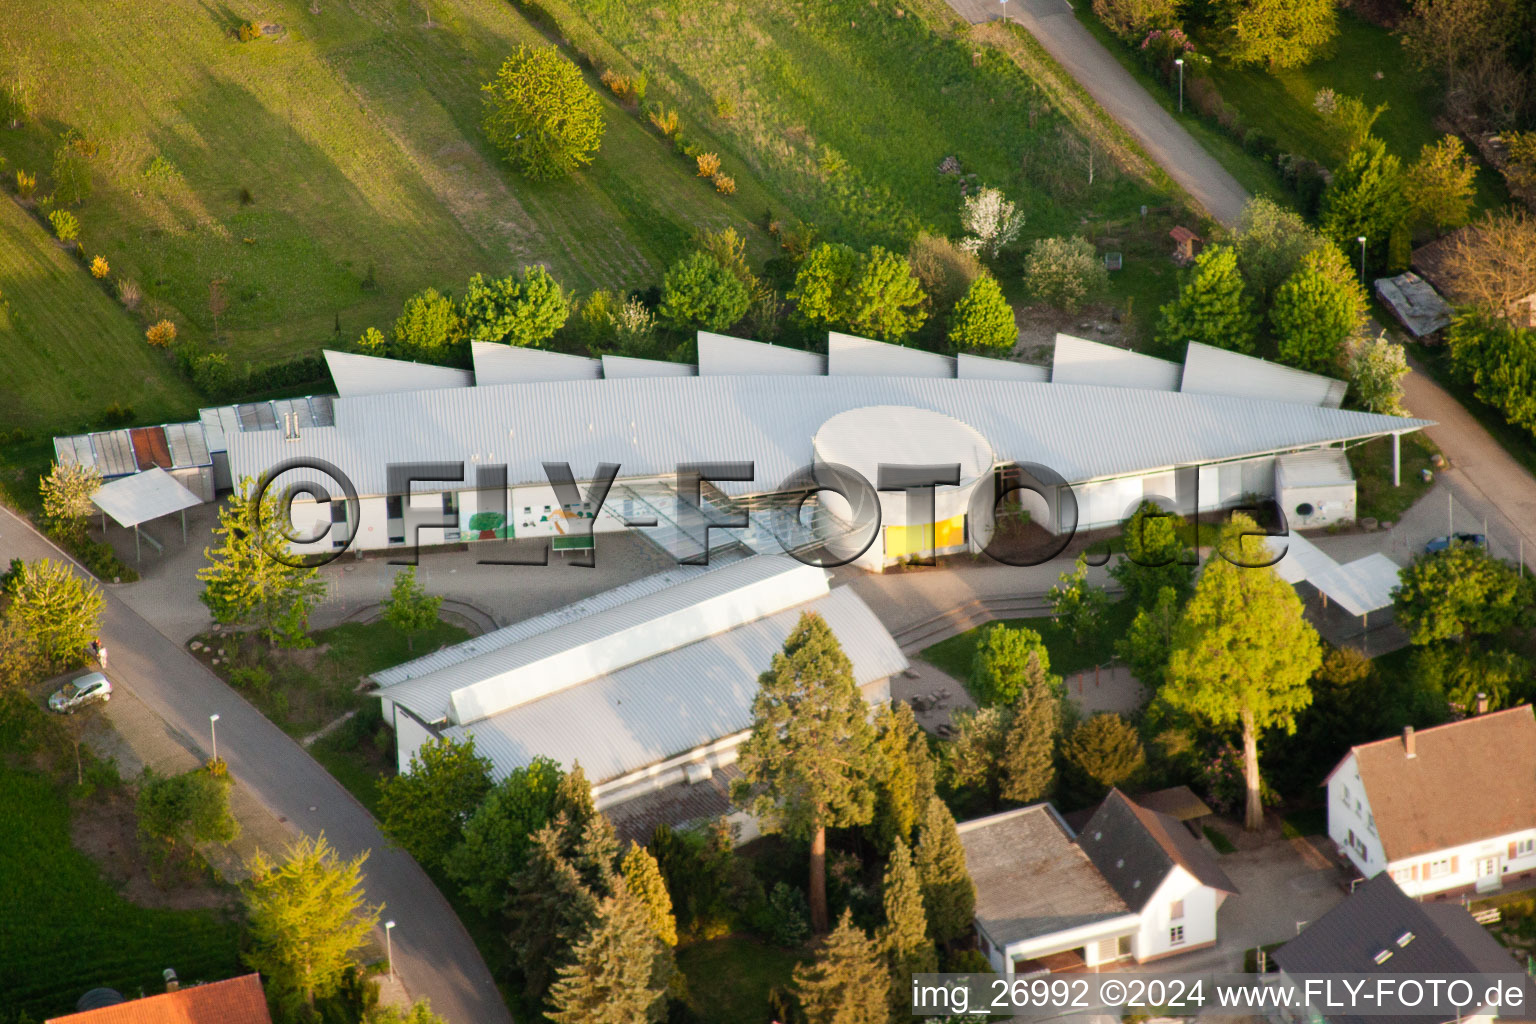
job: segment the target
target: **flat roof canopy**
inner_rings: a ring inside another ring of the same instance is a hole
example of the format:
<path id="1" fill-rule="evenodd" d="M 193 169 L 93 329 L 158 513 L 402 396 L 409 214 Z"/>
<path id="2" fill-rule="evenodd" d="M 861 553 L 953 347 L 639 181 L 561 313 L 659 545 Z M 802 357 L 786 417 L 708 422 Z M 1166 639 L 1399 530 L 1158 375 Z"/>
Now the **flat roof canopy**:
<path id="1" fill-rule="evenodd" d="M 1336 602 L 1352 615 L 1359 617 L 1392 604 L 1392 590 L 1399 582 L 1400 567 L 1384 554 L 1375 553 L 1341 565 L 1306 539 L 1293 531 L 1287 535 L 1287 552 L 1274 567 L 1277 574 L 1292 585 L 1305 581 Z"/>
<path id="2" fill-rule="evenodd" d="M 201 504 L 202 499 L 182 485 L 163 469 L 155 467 L 146 471 L 117 479 L 101 486 L 92 497 L 93 503 L 121 526 L 130 527 Z"/>

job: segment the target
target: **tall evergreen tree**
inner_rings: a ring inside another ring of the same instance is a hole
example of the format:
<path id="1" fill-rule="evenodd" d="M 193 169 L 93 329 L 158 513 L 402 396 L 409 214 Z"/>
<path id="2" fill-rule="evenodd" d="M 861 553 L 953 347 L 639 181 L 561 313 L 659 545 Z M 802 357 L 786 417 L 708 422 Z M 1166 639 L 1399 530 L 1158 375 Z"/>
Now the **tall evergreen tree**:
<path id="1" fill-rule="evenodd" d="M 1010 727 L 1005 742 L 1002 787 L 1002 797 L 1027 804 L 1048 797 L 1054 789 L 1056 780 L 1055 754 L 1062 723 L 1062 700 L 1059 692 L 1050 685 L 1031 685 L 1024 690 L 1015 706 Z"/>
<path id="2" fill-rule="evenodd" d="M 993 706 L 980 708 L 973 712 L 957 711 L 953 714 L 954 736 L 946 748 L 948 770 L 953 783 L 960 786 L 977 787 L 986 793 L 989 806 L 996 811 L 1001 799 L 1001 784 L 1007 736 L 1012 719 L 1012 708 Z"/>
<path id="3" fill-rule="evenodd" d="M 1403 170 L 1398 158 L 1387 151 L 1383 141 L 1371 135 L 1354 148 L 1337 170 L 1322 198 L 1319 214 L 1320 228 L 1345 252 L 1359 254 L 1359 237 L 1365 237 L 1369 266 L 1378 267 L 1384 265 L 1391 235 L 1404 221 L 1410 210 L 1403 196 Z"/>
<path id="4" fill-rule="evenodd" d="M 563 834 L 570 822 L 561 815 L 554 823 L 539 830 L 533 837 L 533 847 L 525 867 L 514 877 L 507 903 L 508 938 L 513 950 L 514 961 L 522 977 L 526 997 L 534 1004 L 541 1003 L 559 968 L 569 961 L 571 947 L 589 930 L 597 916 L 598 898 L 587 888 L 564 848 Z"/>
<path id="5" fill-rule="evenodd" d="M 623 860 L 621 869 L 625 887 L 645 908 L 647 920 L 656 937 L 669 947 L 677 945 L 677 928 L 671 897 L 655 857 L 645 848 L 632 841 L 631 845 Z"/>
<path id="6" fill-rule="evenodd" d="M 852 923 L 851 910 L 845 910 L 836 928 L 827 937 L 814 962 L 796 965 L 793 972 L 794 987 L 807 1024 L 887 1024 L 889 1017 L 889 980 L 878 945 Z"/>
<path id="7" fill-rule="evenodd" d="M 935 791 L 935 767 L 926 736 L 907 702 L 881 705 L 876 715 L 875 724 L 882 767 L 876 781 L 875 833 L 883 849 L 889 849 L 897 839 L 910 843 L 928 799 Z"/>
<path id="8" fill-rule="evenodd" d="M 661 1021 L 665 1017 L 667 987 L 675 970 L 670 949 L 656 937 L 649 924 L 644 905 L 623 887 L 597 904 L 593 921 L 585 935 L 573 947 L 569 961 L 559 967 L 559 978 L 550 990 L 550 1019 L 557 1024 L 636 1024 Z"/>
<path id="9" fill-rule="evenodd" d="M 893 1020 L 909 1016 L 911 983 L 913 974 L 932 973 L 937 970 L 937 951 L 930 937 L 920 882 L 907 843 L 897 838 L 884 874 L 882 889 L 884 924 L 878 936 L 888 959 L 891 981 L 891 1004 Z"/>
<path id="10" fill-rule="evenodd" d="M 1239 270 L 1235 250 L 1228 245 L 1210 245 L 1195 258 L 1194 265 L 1176 299 L 1161 308 L 1155 340 L 1166 349 L 1175 350 L 1191 341 L 1244 353 L 1251 353 L 1254 348 L 1256 319 Z"/>
<path id="11" fill-rule="evenodd" d="M 916 862 L 930 933 L 936 942 L 947 944 L 971 933 L 975 907 L 975 888 L 966 864 L 965 855 L 954 820 L 948 808 L 938 796 L 929 799 L 917 851 Z"/>
<path id="12" fill-rule="evenodd" d="M 803 614 L 768 670 L 759 677 L 759 691 L 753 703 L 753 728 L 740 750 L 739 763 L 744 776 L 736 785 L 738 800 L 748 800 L 768 828 L 810 841 L 810 905 L 813 928 L 825 932 L 828 923 L 825 872 L 826 828 L 868 824 L 873 813 L 873 780 L 879 771 L 879 758 L 868 716 L 868 705 L 854 681 L 851 663 L 823 618 L 813 613 Z"/>

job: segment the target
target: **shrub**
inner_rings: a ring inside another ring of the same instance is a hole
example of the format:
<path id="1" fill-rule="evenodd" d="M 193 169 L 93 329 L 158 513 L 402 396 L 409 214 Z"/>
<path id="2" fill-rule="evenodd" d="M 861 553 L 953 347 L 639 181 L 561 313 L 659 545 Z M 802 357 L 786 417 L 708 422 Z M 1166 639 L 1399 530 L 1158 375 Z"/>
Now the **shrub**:
<path id="1" fill-rule="evenodd" d="M 118 298 L 127 309 L 136 310 L 142 300 L 142 292 L 137 282 L 133 279 L 121 278 L 116 283 Z"/>
<path id="2" fill-rule="evenodd" d="M 719 156 L 711 151 L 696 155 L 697 176 L 712 178 L 720 172 L 721 162 Z"/>
<path id="3" fill-rule="evenodd" d="M 263 33 L 261 28 L 258 24 L 248 22 L 240 25 L 235 33 L 238 39 L 242 43 L 249 42 L 261 37 Z"/>
<path id="4" fill-rule="evenodd" d="M 1093 0 L 1091 8 L 1108 29 L 1124 41 L 1133 42 L 1144 35 L 1149 29 L 1170 27 L 1177 22 L 1177 9 L 1173 0 Z"/>
<path id="5" fill-rule="evenodd" d="M 481 87 L 486 97 L 486 112 L 483 125 L 487 134 L 509 162 L 533 180 L 550 180 L 565 176 L 590 163 L 600 145 L 605 128 L 601 104 L 577 67 L 553 45 L 545 47 L 521 47 L 504 61 L 495 80 Z"/>
<path id="6" fill-rule="evenodd" d="M 718 193 L 726 195 L 734 194 L 736 190 L 736 184 L 733 177 L 721 173 L 717 173 L 712 177 L 712 181 Z"/>
<path id="7" fill-rule="evenodd" d="M 65 242 L 74 241 L 79 237 L 80 223 L 77 217 L 70 211 L 55 209 L 49 215 L 48 219 L 58 239 Z"/>
<path id="8" fill-rule="evenodd" d="M 264 697 L 270 689 L 272 680 L 270 671 L 261 665 L 240 665 L 230 671 L 230 682 L 237 688 L 251 693 L 258 697 Z"/>
<path id="9" fill-rule="evenodd" d="M 809 906 L 805 894 L 798 888 L 781 881 L 775 884 L 769 895 L 766 906 L 764 934 L 775 944 L 790 949 L 800 948 L 810 936 Z"/>
<path id="10" fill-rule="evenodd" d="M 648 113 L 649 120 L 664 137 L 670 138 L 676 135 L 680 127 L 680 120 L 676 111 L 667 109 L 663 104 L 655 104 Z"/>
<path id="11" fill-rule="evenodd" d="M 665 275 L 659 313 L 663 321 L 681 330 L 697 328 L 714 331 L 726 330 L 746 313 L 751 301 L 749 287 L 709 253 L 697 251 L 673 265 Z"/>
<path id="12" fill-rule="evenodd" d="M 1108 279 L 1107 271 L 1091 243 L 1079 237 L 1054 237 L 1037 240 L 1025 260 L 1024 280 L 1032 296 L 1038 301 L 1068 312 L 1075 311 L 1088 296 L 1106 287 Z"/>
<path id="13" fill-rule="evenodd" d="M 984 271 L 977 257 L 947 238 L 921 231 L 912 242 L 907 255 L 909 264 L 922 287 L 935 314 L 942 316 L 948 312 Z"/>
<path id="14" fill-rule="evenodd" d="M 16 172 L 16 179 L 18 196 L 23 200 L 27 200 L 34 194 L 36 187 L 36 173 L 30 174 L 18 168 Z"/>
<path id="15" fill-rule="evenodd" d="M 93 259 L 90 265 L 90 270 L 94 278 L 99 279 L 104 279 L 110 274 L 110 267 L 108 262 L 104 257 L 97 255 Z"/>
<path id="16" fill-rule="evenodd" d="M 194 384 L 211 398 L 231 393 L 236 377 L 235 372 L 230 368 L 226 353 L 219 352 L 200 355 L 193 360 L 191 376 Z"/>
<path id="17" fill-rule="evenodd" d="M 180 176 L 179 172 L 172 162 L 162 155 L 156 155 L 144 171 L 144 177 L 152 181 L 167 182 L 174 180 Z"/>
<path id="18" fill-rule="evenodd" d="M 149 344 L 155 347 L 165 348 L 174 342 L 177 336 L 177 329 L 171 321 L 162 319 L 149 327 L 146 331 L 146 338 Z"/>
<path id="19" fill-rule="evenodd" d="M 949 339 L 953 348 L 1004 351 L 1011 350 L 1019 338 L 1013 310 L 1003 295 L 995 278 L 985 275 L 976 279 L 965 294 L 954 306 L 950 318 Z"/>
<path id="20" fill-rule="evenodd" d="M 634 85 L 630 78 L 608 68 L 601 73 L 600 80 L 619 100 L 627 102 L 634 97 Z"/>
<path id="21" fill-rule="evenodd" d="M 715 109 L 717 116 L 724 120 L 729 120 L 735 116 L 737 109 L 735 99 L 728 94 L 722 93 L 715 96 Z"/>

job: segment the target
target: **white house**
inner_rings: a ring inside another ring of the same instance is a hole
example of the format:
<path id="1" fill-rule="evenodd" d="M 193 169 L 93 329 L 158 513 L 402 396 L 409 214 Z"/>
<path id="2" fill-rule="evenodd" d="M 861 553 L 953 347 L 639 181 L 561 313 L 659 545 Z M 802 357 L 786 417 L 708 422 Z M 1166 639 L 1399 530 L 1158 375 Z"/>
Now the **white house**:
<path id="1" fill-rule="evenodd" d="M 1354 747 L 1327 777 L 1329 837 L 1366 879 L 1387 872 L 1410 897 L 1449 896 L 1531 884 L 1536 875 L 1536 718 L 1529 704 L 1419 731 L 1408 726 L 1400 736 Z"/>
<path id="2" fill-rule="evenodd" d="M 1213 858 L 1176 819 L 1138 806 L 1116 790 L 1112 792 L 1077 836 L 1050 804 L 1043 803 L 960 824 L 959 833 L 977 893 L 976 926 L 979 947 L 1001 975 L 1080 970 L 1126 959 L 1142 962 L 1207 946 L 1215 942 L 1217 909 L 1234 888 Z"/>

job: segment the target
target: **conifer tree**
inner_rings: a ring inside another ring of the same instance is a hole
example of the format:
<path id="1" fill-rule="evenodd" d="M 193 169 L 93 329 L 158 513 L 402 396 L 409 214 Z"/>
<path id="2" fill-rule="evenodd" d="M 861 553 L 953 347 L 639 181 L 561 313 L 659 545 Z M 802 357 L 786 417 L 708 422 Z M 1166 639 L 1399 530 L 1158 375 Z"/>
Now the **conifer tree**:
<path id="1" fill-rule="evenodd" d="M 845 910 L 837 926 L 827 937 L 815 960 L 809 964 L 799 964 L 793 970 L 794 988 L 807 1024 L 887 1024 L 889 1013 L 889 995 L 890 981 L 877 944 L 852 923 L 851 910 Z"/>
<path id="2" fill-rule="evenodd" d="M 929 799 L 917 850 L 916 865 L 921 886 L 930 934 L 936 942 L 947 944 L 971 932 L 975 908 L 975 887 L 969 874 L 955 822 L 948 808 L 938 796 Z"/>
<path id="3" fill-rule="evenodd" d="M 507 904 L 508 936 L 527 997 L 535 1005 L 542 1001 L 560 966 L 568 962 L 571 946 L 585 934 L 597 916 L 598 900 L 586 886 L 563 848 L 563 833 L 569 826 L 568 819 L 558 815 L 556 822 L 539 830 L 533 837 L 533 847 L 526 865 L 513 880 Z"/>
<path id="4" fill-rule="evenodd" d="M 625 888 L 644 906 L 650 927 L 660 941 L 669 947 L 677 945 L 677 928 L 671 897 L 655 857 L 644 847 L 632 841 L 631 846 L 622 863 L 622 873 Z"/>
<path id="5" fill-rule="evenodd" d="M 898 837 L 886 868 L 881 889 L 885 922 L 878 938 L 887 956 L 891 976 L 892 1016 L 899 1019 L 910 1005 L 911 980 L 914 974 L 935 972 L 937 968 L 937 951 L 929 934 L 920 881 L 907 844 Z"/>
<path id="6" fill-rule="evenodd" d="M 1277 289 L 1270 315 L 1271 324 L 1277 339 L 1280 359 L 1292 366 L 1317 373 L 1338 374 L 1344 358 L 1345 342 L 1361 328 L 1366 320 L 1368 299 L 1353 270 L 1337 247 L 1329 245 L 1305 254 L 1297 270 Z"/>
<path id="7" fill-rule="evenodd" d="M 645 907 L 627 889 L 621 888 L 597 904 L 592 924 L 572 950 L 569 961 L 559 967 L 559 978 L 551 989 L 549 1018 L 557 1024 L 637 1024 L 661 1021 L 665 1015 L 667 987 L 675 970 L 669 948 L 656 937 L 648 923 Z"/>
<path id="8" fill-rule="evenodd" d="M 1161 308 L 1156 340 L 1167 349 L 1182 351 L 1181 346 L 1186 342 L 1192 341 L 1244 353 L 1253 352 L 1256 320 L 1239 271 L 1235 250 L 1227 245 L 1212 245 L 1203 250 L 1195 259 L 1194 267 L 1176 299 Z"/>
<path id="9" fill-rule="evenodd" d="M 927 739 L 909 704 L 904 701 L 882 706 L 877 713 L 875 723 L 882 766 L 876 785 L 875 831 L 882 848 L 887 850 L 897 838 L 910 844 L 928 799 L 935 791 L 935 767 Z"/>
<path id="10" fill-rule="evenodd" d="M 1388 152 L 1383 141 L 1371 135 L 1355 147 L 1336 172 L 1322 198 L 1319 214 L 1319 226 L 1343 251 L 1358 254 L 1360 237 L 1365 237 L 1369 266 L 1380 266 L 1384 261 L 1391 233 L 1409 216 L 1410 207 L 1403 194 L 1404 175 L 1398 156 Z"/>
<path id="11" fill-rule="evenodd" d="M 980 708 L 975 711 L 956 711 L 953 716 L 954 736 L 947 749 L 947 764 L 952 782 L 958 786 L 978 787 L 986 794 L 989 806 L 995 810 L 1000 802 L 1005 748 L 1012 717 L 1012 708 L 993 706 Z"/>
<path id="12" fill-rule="evenodd" d="M 1062 708 L 1060 695 L 1054 688 L 1046 685 L 1027 686 L 1014 708 L 1012 722 L 1005 741 L 1004 762 L 1002 773 L 1002 797 L 1025 804 L 1045 798 L 1052 792 L 1056 781 L 1055 750 L 1061 728 Z"/>
<path id="13" fill-rule="evenodd" d="M 873 785 L 880 765 L 866 703 L 854 680 L 851 663 L 823 618 L 813 613 L 803 614 L 768 670 L 759 677 L 760 688 L 753 705 L 753 729 L 741 748 L 739 762 L 744 776 L 735 787 L 740 801 L 752 797 L 752 806 L 767 828 L 810 840 L 809 899 L 813 929 L 825 931 L 828 923 L 825 872 L 826 828 L 868 824 L 873 814 Z"/>

